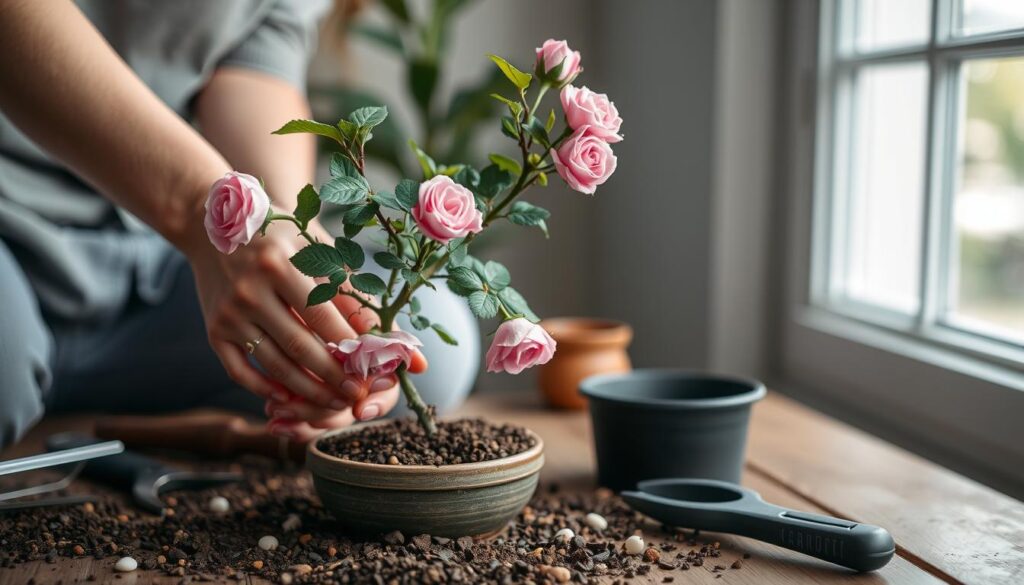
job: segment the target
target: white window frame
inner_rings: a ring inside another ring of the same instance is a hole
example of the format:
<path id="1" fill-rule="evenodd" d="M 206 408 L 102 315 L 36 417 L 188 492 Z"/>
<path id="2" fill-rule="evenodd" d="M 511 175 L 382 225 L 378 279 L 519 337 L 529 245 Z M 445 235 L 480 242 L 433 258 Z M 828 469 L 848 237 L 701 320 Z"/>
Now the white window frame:
<path id="1" fill-rule="evenodd" d="M 1024 56 L 1024 41 L 1019 30 L 963 38 L 952 35 L 955 0 L 933 1 L 930 41 L 922 47 L 894 48 L 862 54 L 836 35 L 845 4 L 839 0 L 802 0 L 787 6 L 782 128 L 787 140 L 780 181 L 789 241 L 780 261 L 786 275 L 782 297 L 785 305 L 780 328 L 783 342 L 778 362 L 782 376 L 799 395 L 826 408 L 853 414 L 854 421 L 1007 491 L 1024 494 L 1024 345 L 955 326 L 938 318 L 945 299 L 939 286 L 954 250 L 939 236 L 950 233 L 957 161 L 955 125 L 960 116 L 959 62 L 965 58 Z M 831 228 L 838 223 L 841 170 L 833 168 L 833 145 L 849 144 L 837 123 L 846 111 L 842 98 L 851 69 L 867 63 L 893 63 L 922 58 L 929 67 L 927 126 L 926 152 L 921 289 L 924 294 L 919 312 L 911 317 L 837 296 L 830 288 Z"/>

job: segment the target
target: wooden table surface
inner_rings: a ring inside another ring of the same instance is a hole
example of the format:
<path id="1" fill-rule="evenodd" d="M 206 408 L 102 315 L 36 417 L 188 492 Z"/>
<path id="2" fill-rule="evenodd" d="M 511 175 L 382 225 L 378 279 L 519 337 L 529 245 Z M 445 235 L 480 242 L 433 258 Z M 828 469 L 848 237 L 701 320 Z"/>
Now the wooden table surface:
<path id="1" fill-rule="evenodd" d="M 727 570 L 720 580 L 707 567 L 673 572 L 676 583 L 786 584 L 805 583 L 924 584 L 935 583 L 1024 584 L 1024 504 L 808 409 L 777 394 L 772 394 L 755 406 L 743 484 L 760 492 L 767 502 L 883 526 L 891 531 L 897 543 L 897 555 L 883 570 L 868 574 L 857 574 L 788 550 L 745 538 L 726 535 L 706 535 L 721 542 L 724 553 L 721 562 L 726 566 L 744 553 L 751 555 L 739 570 Z M 526 425 L 544 437 L 548 457 L 541 481 L 558 483 L 566 490 L 594 489 L 594 465 L 589 420 L 584 413 L 542 409 L 534 392 L 475 394 L 460 412 Z M 111 576 L 112 559 L 60 559 L 56 565 L 37 563 L 0 571 L 0 584 L 23 584 L 33 577 L 36 583 L 72 583 L 88 575 Z M 90 423 L 85 416 L 43 422 L 25 441 L 0 455 L 3 459 L 35 452 L 47 434 L 68 428 L 87 429 Z M 112 582 L 125 585 L 137 583 L 177 584 L 180 580 L 138 570 Z M 657 570 L 630 583 L 661 583 L 664 574 Z M 648 540 L 658 541 L 653 525 Z"/>

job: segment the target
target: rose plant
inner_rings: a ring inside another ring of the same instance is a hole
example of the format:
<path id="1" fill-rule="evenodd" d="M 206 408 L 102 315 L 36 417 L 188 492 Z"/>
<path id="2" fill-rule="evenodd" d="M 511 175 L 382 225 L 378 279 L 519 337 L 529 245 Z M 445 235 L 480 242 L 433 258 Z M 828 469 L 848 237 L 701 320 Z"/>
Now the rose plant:
<path id="1" fill-rule="evenodd" d="M 291 120 L 274 134 L 311 133 L 330 139 L 339 146 L 330 163 L 331 178 L 318 189 L 308 184 L 300 192 L 292 214 L 274 212 L 255 177 L 234 172 L 215 183 L 208 198 L 206 225 L 212 243 L 223 253 L 230 253 L 275 221 L 291 222 L 310 243 L 290 259 L 299 271 L 320 281 L 308 294 L 308 305 L 327 302 L 339 294 L 350 296 L 379 317 L 379 327 L 354 339 L 330 341 L 327 346 L 348 374 L 361 379 L 395 373 L 408 404 L 428 434 L 436 431 L 431 409 L 423 402 L 406 372 L 419 341 L 413 334 L 394 330 L 396 316 L 405 313 L 418 331 L 431 330 L 447 343 L 458 343 L 441 324 L 422 314 L 415 293 L 423 287 L 434 288 L 443 281 L 453 292 L 465 298 L 471 311 L 480 319 L 501 318 L 485 360 L 488 371 L 515 373 L 552 359 L 556 345 L 520 293 L 511 287 L 511 274 L 496 261 L 484 261 L 468 254 L 473 240 L 483 230 L 500 221 L 547 230 L 548 211 L 519 198 L 530 186 L 546 186 L 553 170 L 575 191 L 591 194 L 613 174 L 617 163 L 610 144 L 621 140 L 619 113 L 605 95 L 570 85 L 582 71 L 580 54 L 563 41 L 548 40 L 537 50 L 533 75 L 495 55 L 489 56 L 515 89 L 513 97 L 493 94 L 509 111 L 501 120 L 501 131 L 516 144 L 517 157 L 490 154 L 491 164 L 479 170 L 467 164 L 439 163 L 409 141 L 424 176 L 419 180 L 404 178 L 391 191 L 371 186 L 365 175 L 365 146 L 388 113 L 385 107 L 363 107 L 334 125 L 308 120 Z M 344 234 L 330 243 L 318 241 L 306 229 L 325 203 L 342 206 Z M 372 256 L 378 265 L 390 271 L 387 280 L 362 270 L 367 254 L 353 238 L 368 227 L 384 234 L 388 247 Z M 540 108 L 546 92 L 559 90 L 563 127 L 555 132 L 559 117 L 552 108 L 545 116 Z"/>

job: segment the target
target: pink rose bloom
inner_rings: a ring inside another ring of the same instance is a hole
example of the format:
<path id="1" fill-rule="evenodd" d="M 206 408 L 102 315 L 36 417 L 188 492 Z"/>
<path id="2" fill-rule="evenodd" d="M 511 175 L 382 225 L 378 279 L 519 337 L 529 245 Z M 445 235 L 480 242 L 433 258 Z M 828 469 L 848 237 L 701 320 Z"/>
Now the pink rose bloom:
<path id="1" fill-rule="evenodd" d="M 581 54 L 577 51 L 572 51 L 565 40 L 557 41 L 550 39 L 543 43 L 542 47 L 536 49 L 538 71 L 543 63 L 543 74 L 549 72 L 560 64 L 563 64 L 558 76 L 550 80 L 562 83 L 570 82 L 580 71 Z"/>
<path id="2" fill-rule="evenodd" d="M 464 237 L 471 233 L 476 233 L 482 230 L 482 213 L 476 208 L 475 199 L 471 191 L 455 182 L 447 175 L 438 175 L 420 184 L 417 205 L 412 208 L 411 213 L 421 231 L 428 237 L 443 244 L 447 243 L 452 239 Z"/>
<path id="3" fill-rule="evenodd" d="M 554 339 L 540 326 L 524 318 L 516 318 L 502 323 L 496 331 L 492 344 L 486 355 L 487 371 L 492 372 L 507 372 L 511 374 L 517 374 L 527 368 L 548 362 L 554 354 L 557 345 Z"/>
<path id="4" fill-rule="evenodd" d="M 622 121 L 613 102 L 609 101 L 605 94 L 595 93 L 586 87 L 578 88 L 568 85 L 562 89 L 560 97 L 568 125 L 575 130 L 589 125 L 591 134 L 609 143 L 613 143 L 621 141 L 623 137 L 618 134 Z"/>
<path id="5" fill-rule="evenodd" d="M 587 194 L 591 194 L 612 175 L 616 168 L 617 160 L 609 144 L 591 132 L 591 126 L 581 126 L 556 150 L 551 148 L 551 155 L 558 173 L 572 189 Z"/>
<path id="6" fill-rule="evenodd" d="M 380 334 L 364 334 L 354 339 L 346 339 L 336 343 L 327 343 L 328 350 L 341 364 L 346 374 L 365 380 L 371 377 L 379 377 L 394 373 L 403 362 L 408 368 L 415 348 L 423 344 L 414 336 L 401 330 Z"/>
<path id="7" fill-rule="evenodd" d="M 205 206 L 205 215 L 204 224 L 210 241 L 221 253 L 230 254 L 239 246 L 248 244 L 264 224 L 270 208 L 270 200 L 257 179 L 251 175 L 235 172 L 229 172 L 211 186 Z"/>

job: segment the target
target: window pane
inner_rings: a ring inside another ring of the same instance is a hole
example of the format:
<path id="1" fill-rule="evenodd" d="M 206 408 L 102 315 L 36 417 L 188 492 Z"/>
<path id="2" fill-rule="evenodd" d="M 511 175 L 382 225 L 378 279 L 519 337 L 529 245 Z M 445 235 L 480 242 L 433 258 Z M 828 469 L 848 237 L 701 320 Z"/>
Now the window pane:
<path id="1" fill-rule="evenodd" d="M 853 2 L 856 18 L 856 28 L 855 41 L 856 49 L 863 52 L 896 46 L 919 45 L 927 42 L 930 34 L 931 0 L 847 0 Z"/>
<path id="2" fill-rule="evenodd" d="M 957 249 L 953 256 L 951 309 L 954 320 L 964 324 L 984 327 L 989 332 L 1024 339 L 1024 58 L 969 61 L 963 67 L 965 86 L 965 117 L 961 129 L 960 183 L 956 194 L 954 211 Z"/>
<path id="3" fill-rule="evenodd" d="M 965 35 L 989 33 L 1024 28 L 1024 2 L 1017 0 L 961 0 L 959 33 Z"/>
<path id="4" fill-rule="evenodd" d="M 844 224 L 837 233 L 845 233 L 845 255 L 839 264 L 842 291 L 849 298 L 905 312 L 915 312 L 919 306 L 921 230 L 923 211 L 927 69 L 923 62 L 865 67 L 858 73 L 853 104 L 851 167 L 846 171 L 850 190 L 846 207 L 837 219 Z"/>

